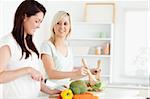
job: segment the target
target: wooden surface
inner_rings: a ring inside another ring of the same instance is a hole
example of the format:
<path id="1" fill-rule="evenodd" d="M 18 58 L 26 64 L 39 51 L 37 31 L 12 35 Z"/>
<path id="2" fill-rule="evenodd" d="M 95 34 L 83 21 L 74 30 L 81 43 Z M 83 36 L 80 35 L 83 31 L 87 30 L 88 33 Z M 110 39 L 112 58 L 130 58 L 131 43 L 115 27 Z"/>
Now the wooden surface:
<path id="1" fill-rule="evenodd" d="M 49 99 L 58 99 L 59 94 L 55 94 L 57 95 L 51 95 L 50 94 Z"/>

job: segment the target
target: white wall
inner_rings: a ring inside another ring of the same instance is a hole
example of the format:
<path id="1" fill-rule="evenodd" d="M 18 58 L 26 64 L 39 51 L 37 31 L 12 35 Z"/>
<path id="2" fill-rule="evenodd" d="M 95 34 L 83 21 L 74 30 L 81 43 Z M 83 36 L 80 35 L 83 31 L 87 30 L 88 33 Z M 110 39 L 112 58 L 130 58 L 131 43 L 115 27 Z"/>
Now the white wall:
<path id="1" fill-rule="evenodd" d="M 2 26 L 3 20 L 2 16 L 0 19 L 0 35 L 2 34 L 3 28 L 3 24 Z M 0 1 L 0 15 L 2 15 L 2 10 L 3 6 L 2 5 L 2 1 Z"/>
<path id="2" fill-rule="evenodd" d="M 0 24 L 1 22 L 0 27 L 0 36 L 2 32 L 3 31 L 2 28 L 2 23 L 1 23 L 3 19 L 2 18 L 1 16 L 0 17 L 1 17 L 0 20 Z M 2 99 L 2 84 L 0 84 L 0 99 Z M 0 1 L 0 15 L 1 15 L 3 14 L 2 13 L 2 7 L 3 9 L 2 5 L 2 1 Z"/>
<path id="3" fill-rule="evenodd" d="M 2 99 L 2 85 L 0 83 L 0 99 Z"/>
<path id="4" fill-rule="evenodd" d="M 1 12 L 2 11 L 0 16 L 1 18 L 1 22 L 3 23 L 0 23 L 0 24 L 2 27 L 1 28 L 2 30 L 0 34 L 2 36 L 6 34 L 11 32 L 13 23 L 14 16 L 13 18 L 16 9 L 16 5 L 17 6 L 21 3 L 18 1 L 9 1 L 9 4 L 8 1 L 1 1 L 1 6 L 2 4 L 1 8 Z"/>

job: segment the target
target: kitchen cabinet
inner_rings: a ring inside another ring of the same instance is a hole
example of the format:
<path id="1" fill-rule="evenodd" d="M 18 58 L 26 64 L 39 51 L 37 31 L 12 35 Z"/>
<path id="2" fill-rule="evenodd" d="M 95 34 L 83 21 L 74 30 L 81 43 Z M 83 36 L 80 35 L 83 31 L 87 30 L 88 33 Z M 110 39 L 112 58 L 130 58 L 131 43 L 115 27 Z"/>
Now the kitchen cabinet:
<path id="1" fill-rule="evenodd" d="M 71 47 L 73 51 L 74 57 L 74 62 L 75 66 L 82 66 L 81 59 L 84 58 L 86 59 L 88 64 L 90 68 L 92 68 L 96 67 L 98 59 L 99 60 L 101 61 L 101 66 L 102 72 L 101 77 L 104 82 L 109 83 L 111 82 L 112 66 L 113 45 L 113 30 L 114 26 L 112 22 L 88 22 L 84 21 L 80 22 L 74 21 L 72 24 L 73 29 L 72 32 L 71 36 L 69 40 L 69 44 Z"/>

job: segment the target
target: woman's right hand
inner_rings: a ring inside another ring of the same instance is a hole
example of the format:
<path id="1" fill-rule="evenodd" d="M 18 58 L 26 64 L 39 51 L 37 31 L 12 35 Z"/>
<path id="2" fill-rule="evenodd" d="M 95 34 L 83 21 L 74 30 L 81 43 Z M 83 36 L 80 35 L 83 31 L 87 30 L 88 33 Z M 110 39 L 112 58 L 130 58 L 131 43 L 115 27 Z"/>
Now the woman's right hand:
<path id="1" fill-rule="evenodd" d="M 42 74 L 38 71 L 31 67 L 28 67 L 28 71 L 27 69 L 29 75 L 30 75 L 32 79 L 38 81 L 42 81 L 44 79 Z"/>
<path id="2" fill-rule="evenodd" d="M 87 68 L 86 68 L 82 66 L 82 67 L 77 69 L 76 72 L 76 73 L 78 76 L 82 76 L 87 75 Z"/>

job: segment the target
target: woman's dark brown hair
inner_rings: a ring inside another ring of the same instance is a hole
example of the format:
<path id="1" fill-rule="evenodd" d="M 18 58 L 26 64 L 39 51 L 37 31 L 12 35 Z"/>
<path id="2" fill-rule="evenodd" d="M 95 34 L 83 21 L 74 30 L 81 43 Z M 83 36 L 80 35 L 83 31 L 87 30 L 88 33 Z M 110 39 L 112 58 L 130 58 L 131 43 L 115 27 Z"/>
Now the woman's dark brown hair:
<path id="1" fill-rule="evenodd" d="M 46 12 L 46 11 L 45 7 L 41 4 L 38 2 L 34 0 L 26 0 L 22 2 L 17 9 L 14 17 L 14 24 L 12 32 L 12 34 L 14 38 L 20 46 L 22 50 L 22 55 L 21 59 L 25 53 L 25 59 L 27 59 L 31 53 L 32 52 L 28 51 L 25 45 L 24 38 L 26 39 L 27 44 L 28 48 L 37 54 L 38 58 L 39 57 L 39 53 L 34 44 L 32 40 L 32 35 L 27 34 L 26 38 L 24 36 L 24 28 L 23 24 L 25 16 L 26 15 L 28 17 L 35 15 L 39 12 L 43 12 L 44 16 Z"/>

